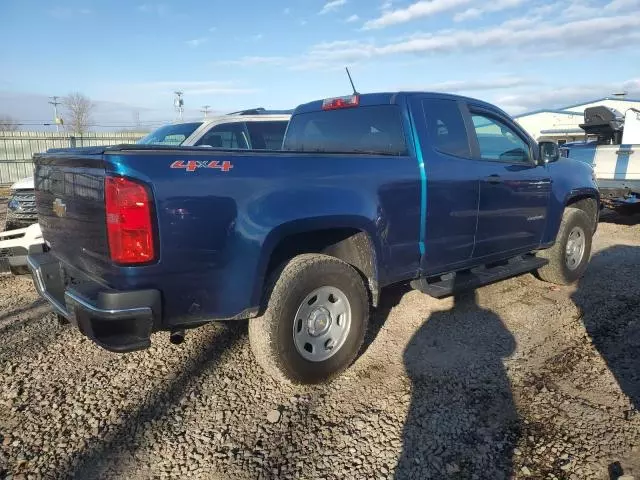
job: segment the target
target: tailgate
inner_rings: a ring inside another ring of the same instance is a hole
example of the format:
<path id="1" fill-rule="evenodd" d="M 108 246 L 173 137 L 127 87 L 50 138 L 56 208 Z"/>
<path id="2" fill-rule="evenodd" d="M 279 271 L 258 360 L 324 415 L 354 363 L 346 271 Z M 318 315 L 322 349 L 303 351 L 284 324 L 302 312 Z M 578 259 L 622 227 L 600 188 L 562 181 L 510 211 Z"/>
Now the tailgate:
<path id="1" fill-rule="evenodd" d="M 56 256 L 85 270 L 97 260 L 108 259 L 108 249 L 105 218 L 104 189 L 105 166 L 101 149 L 89 148 L 37 155 L 35 159 L 35 190 L 38 218 L 44 238 Z"/>

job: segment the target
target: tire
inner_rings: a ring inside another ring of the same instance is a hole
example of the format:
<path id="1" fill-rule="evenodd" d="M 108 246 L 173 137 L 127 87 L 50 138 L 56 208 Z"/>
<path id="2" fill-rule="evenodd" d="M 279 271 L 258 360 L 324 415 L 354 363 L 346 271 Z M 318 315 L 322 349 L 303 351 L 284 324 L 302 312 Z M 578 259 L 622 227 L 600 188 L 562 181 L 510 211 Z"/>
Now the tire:
<path id="1" fill-rule="evenodd" d="M 266 310 L 262 316 L 251 320 L 249 324 L 249 339 L 252 350 L 257 361 L 270 376 L 285 383 L 308 384 L 326 382 L 347 368 L 355 359 L 362 345 L 369 318 L 369 297 L 362 278 L 356 270 L 348 264 L 333 257 L 317 254 L 305 254 L 293 258 L 272 275 L 269 283 Z M 304 344 L 304 337 L 321 345 Z M 322 355 L 331 355 L 323 360 Z M 312 319 L 319 319 L 315 324 Z"/>
<path id="2" fill-rule="evenodd" d="M 545 281 L 561 285 L 569 285 L 580 279 L 586 270 L 590 258 L 594 226 L 587 213 L 580 209 L 569 207 L 565 209 L 554 247 L 538 252 L 537 257 L 548 259 L 549 263 L 537 271 L 540 278 Z M 576 255 L 570 256 L 568 250 L 568 244 L 576 232 L 582 232 L 584 243 L 584 247 L 579 262 Z"/>
<path id="3" fill-rule="evenodd" d="M 25 227 L 18 223 L 14 222 L 10 220 L 6 220 L 5 225 L 4 231 L 10 231 L 15 229 L 24 228 L 26 228 Z"/>
<path id="4" fill-rule="evenodd" d="M 22 275 L 26 275 L 30 274 L 30 269 L 26 266 L 11 266 L 10 269 L 11 273 L 16 276 Z"/>

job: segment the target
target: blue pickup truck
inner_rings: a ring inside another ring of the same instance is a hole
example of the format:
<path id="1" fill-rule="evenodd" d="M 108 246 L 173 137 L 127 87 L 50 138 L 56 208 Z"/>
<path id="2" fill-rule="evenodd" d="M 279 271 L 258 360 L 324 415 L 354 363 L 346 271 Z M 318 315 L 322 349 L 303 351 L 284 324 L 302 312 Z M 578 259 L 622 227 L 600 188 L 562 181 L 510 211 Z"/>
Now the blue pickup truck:
<path id="1" fill-rule="evenodd" d="M 186 329 L 216 320 L 250 319 L 249 340 L 258 362 L 274 377 L 298 383 L 322 382 L 342 371 L 355 359 L 363 341 L 371 307 L 376 308 L 382 288 L 401 281 L 438 298 L 534 269 L 543 280 L 566 285 L 579 279 L 588 265 L 592 236 L 597 227 L 600 199 L 591 167 L 579 161 L 560 159 L 556 144 L 538 144 L 503 111 L 482 101 L 451 95 L 424 93 L 379 93 L 325 99 L 299 106 L 291 117 L 281 151 L 236 151 L 138 145 L 51 151 L 36 157 L 35 182 L 37 207 L 47 252 L 29 257 L 29 265 L 40 294 L 64 317 L 100 346 L 119 353 L 149 347 L 152 332 L 169 331 L 175 344 L 183 340 Z"/>

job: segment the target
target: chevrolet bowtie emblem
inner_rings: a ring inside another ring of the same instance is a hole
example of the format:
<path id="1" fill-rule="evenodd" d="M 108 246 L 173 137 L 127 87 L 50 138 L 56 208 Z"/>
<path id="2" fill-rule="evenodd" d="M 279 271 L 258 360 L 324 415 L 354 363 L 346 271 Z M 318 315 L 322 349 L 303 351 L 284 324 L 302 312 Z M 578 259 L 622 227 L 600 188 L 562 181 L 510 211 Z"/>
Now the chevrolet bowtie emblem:
<path id="1" fill-rule="evenodd" d="M 61 199 L 57 198 L 56 198 L 53 203 L 53 212 L 59 217 L 65 217 L 66 215 L 66 206 L 62 201 Z"/>

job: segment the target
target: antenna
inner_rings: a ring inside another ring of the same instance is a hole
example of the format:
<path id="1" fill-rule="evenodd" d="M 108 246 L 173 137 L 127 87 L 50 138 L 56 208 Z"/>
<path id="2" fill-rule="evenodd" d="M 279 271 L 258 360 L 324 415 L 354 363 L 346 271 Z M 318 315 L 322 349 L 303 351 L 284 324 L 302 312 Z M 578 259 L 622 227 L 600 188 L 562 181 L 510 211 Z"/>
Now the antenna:
<path id="1" fill-rule="evenodd" d="M 345 67 L 345 69 L 352 87 L 354 96 L 355 95 L 359 95 L 359 94 L 356 89 L 353 81 L 349 70 L 348 67 Z"/>

